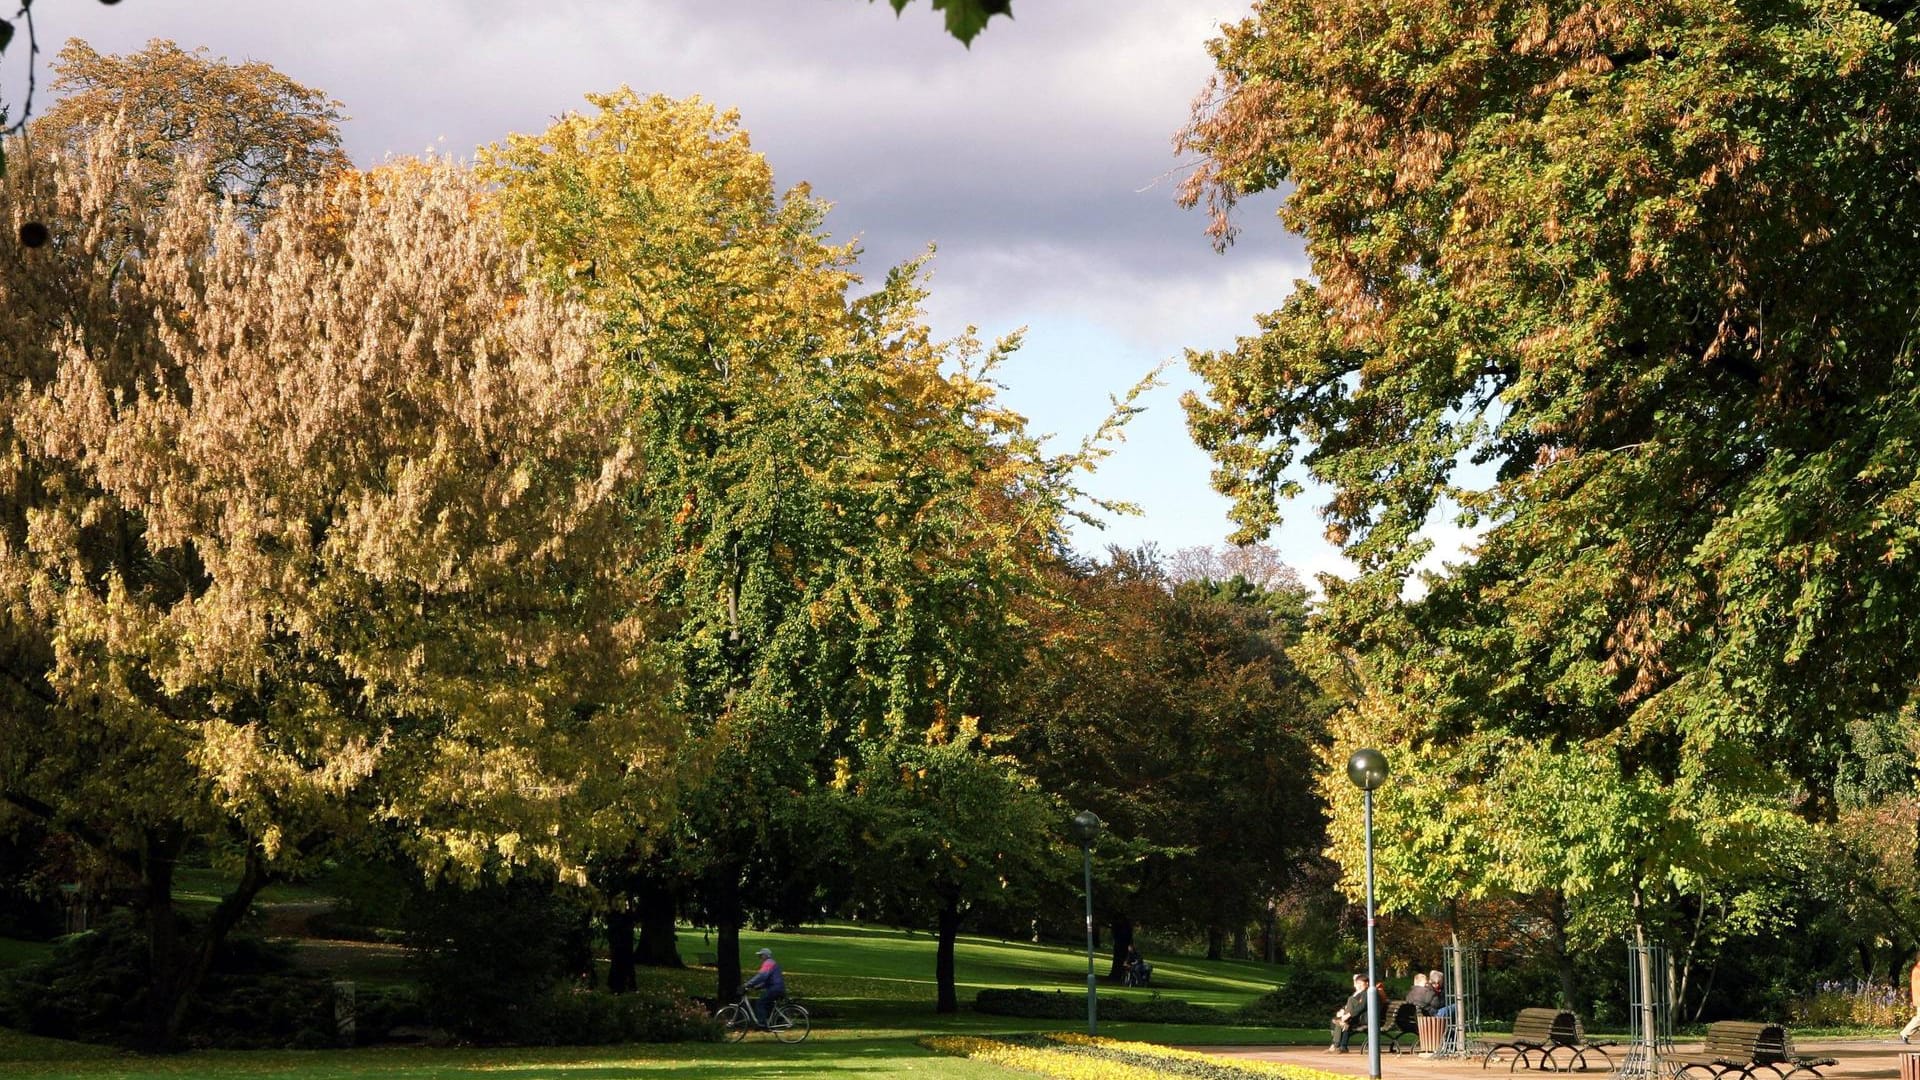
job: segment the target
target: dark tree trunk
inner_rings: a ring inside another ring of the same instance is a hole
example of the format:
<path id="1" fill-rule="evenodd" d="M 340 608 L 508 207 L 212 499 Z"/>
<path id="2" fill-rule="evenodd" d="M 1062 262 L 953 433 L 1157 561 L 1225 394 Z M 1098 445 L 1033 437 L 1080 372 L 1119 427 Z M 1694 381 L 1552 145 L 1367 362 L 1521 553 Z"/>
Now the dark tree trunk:
<path id="1" fill-rule="evenodd" d="M 937 994 L 936 1013 L 951 1014 L 958 1011 L 955 974 L 955 943 L 961 922 L 957 899 L 947 899 L 939 914 L 936 968 Z"/>
<path id="2" fill-rule="evenodd" d="M 1549 948 L 1558 974 L 1562 1007 L 1579 1011 L 1581 1005 L 1575 1000 L 1578 988 L 1574 960 L 1567 947 L 1567 918 L 1564 896 L 1556 891 L 1548 896 Z"/>
<path id="3" fill-rule="evenodd" d="M 149 835 L 143 884 L 143 899 L 149 934 L 150 977 L 146 1039 L 152 1049 L 170 1049 L 176 1046 L 193 998 L 209 972 L 217 949 L 246 913 L 269 878 L 257 847 L 249 848 L 241 881 L 217 905 L 205 924 L 189 939 L 182 942 L 171 896 L 176 859 L 183 842 L 176 833 L 166 838 Z"/>
<path id="4" fill-rule="evenodd" d="M 162 1050 L 170 1045 L 169 1028 L 182 974 L 178 928 L 172 904 L 173 879 L 180 842 L 177 836 L 147 832 L 142 853 L 142 904 L 148 938 L 149 985 L 144 1037 L 149 1049 Z"/>
<path id="5" fill-rule="evenodd" d="M 647 966 L 681 968 L 684 964 L 677 950 L 675 924 L 678 911 L 677 897 L 663 874 L 651 871 L 641 876 L 636 894 L 638 912 L 639 938 L 636 956 L 637 963 Z"/>
<path id="6" fill-rule="evenodd" d="M 1277 964 L 1285 962 L 1284 950 L 1279 939 L 1276 914 L 1270 906 L 1266 914 L 1264 954 L 1267 964 Z"/>
<path id="7" fill-rule="evenodd" d="M 635 986 L 635 964 L 634 931 L 636 919 L 631 911 L 610 910 L 605 917 L 606 930 L 609 943 L 610 968 L 608 978 L 608 988 L 612 993 L 619 994 L 631 991 Z"/>
<path id="8" fill-rule="evenodd" d="M 1223 929 L 1217 926 L 1208 926 L 1207 931 L 1207 959 L 1217 961 L 1223 958 L 1225 935 Z"/>
<path id="9" fill-rule="evenodd" d="M 1234 960 L 1246 959 L 1249 954 L 1245 924 L 1240 924 L 1233 930 L 1231 955 Z"/>
<path id="10" fill-rule="evenodd" d="M 715 932 L 717 999 L 723 1002 L 737 1000 L 744 980 L 740 964 L 739 943 L 740 920 L 736 914 L 716 920 Z"/>
<path id="11" fill-rule="evenodd" d="M 1129 918 L 1123 916 L 1115 919 L 1112 924 L 1112 962 L 1108 978 L 1112 981 L 1119 982 L 1124 980 L 1127 952 L 1134 944 L 1134 926 Z"/>

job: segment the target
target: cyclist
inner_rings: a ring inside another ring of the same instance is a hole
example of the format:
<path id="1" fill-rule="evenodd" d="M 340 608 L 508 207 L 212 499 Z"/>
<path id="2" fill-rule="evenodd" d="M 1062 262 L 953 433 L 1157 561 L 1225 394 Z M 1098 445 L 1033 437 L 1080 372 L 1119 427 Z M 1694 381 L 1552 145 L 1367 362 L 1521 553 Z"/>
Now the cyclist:
<path id="1" fill-rule="evenodd" d="M 762 989 L 762 993 L 757 1003 L 749 1003 L 756 1026 L 765 1027 L 770 1019 L 773 1002 L 786 995 L 784 975 L 780 966 L 774 959 L 770 949 L 762 948 L 756 952 L 762 963 L 756 974 L 744 984 L 744 990 Z"/>

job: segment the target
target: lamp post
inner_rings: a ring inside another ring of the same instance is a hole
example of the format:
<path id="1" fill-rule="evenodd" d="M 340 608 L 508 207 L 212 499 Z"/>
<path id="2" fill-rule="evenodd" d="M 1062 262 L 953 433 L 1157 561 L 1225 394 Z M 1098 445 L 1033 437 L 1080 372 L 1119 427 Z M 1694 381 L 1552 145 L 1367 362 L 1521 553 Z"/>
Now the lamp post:
<path id="1" fill-rule="evenodd" d="M 1103 830 L 1103 823 L 1092 811 L 1082 810 L 1071 819 L 1071 831 L 1083 848 L 1083 863 L 1085 878 L 1087 961 L 1087 1001 L 1088 1035 L 1097 1035 L 1096 982 L 1094 973 L 1093 914 L 1091 899 L 1091 848 Z"/>
<path id="2" fill-rule="evenodd" d="M 1388 764 L 1383 754 L 1376 749 L 1364 748 L 1354 752 L 1347 765 L 1347 774 L 1351 782 L 1364 792 L 1364 826 L 1368 988 L 1367 986 L 1369 1078 L 1379 1080 L 1381 1073 L 1379 1047 L 1380 1015 L 1375 943 L 1374 872 L 1372 834 L 1373 793 L 1384 781 L 1388 773 Z"/>

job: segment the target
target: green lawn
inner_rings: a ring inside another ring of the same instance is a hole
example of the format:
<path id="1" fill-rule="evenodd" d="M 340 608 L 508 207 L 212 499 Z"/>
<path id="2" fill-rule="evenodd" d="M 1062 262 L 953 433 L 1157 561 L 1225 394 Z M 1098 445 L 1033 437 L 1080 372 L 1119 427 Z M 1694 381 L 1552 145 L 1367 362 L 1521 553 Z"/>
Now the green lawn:
<path id="1" fill-rule="evenodd" d="M 722 1076 L 1007 1077 L 1022 1075 L 988 1064 L 935 1055 L 913 1042 L 922 1034 L 996 1034 L 1079 1028 L 1082 1023 L 987 1016 L 966 1007 L 977 990 L 989 987 L 1059 990 L 1081 1000 L 1085 989 L 1085 952 L 1068 947 L 964 936 L 955 947 L 961 1013 L 942 1017 L 933 1013 L 935 940 L 931 935 L 863 925 L 831 924 L 792 931 L 742 934 L 742 955 L 770 946 L 787 970 L 792 993 L 822 1011 L 812 1040 L 794 1048 L 755 1036 L 742 1044 L 687 1044 L 567 1049 L 445 1049 L 399 1048 L 301 1052 L 198 1052 L 169 1057 L 145 1057 L 0 1031 L 0 1075 L 38 1078 L 283 1077 L 305 1080 L 352 1077 L 418 1080 L 488 1076 L 585 1080 Z M 1100 986 L 1100 999 L 1151 997 L 1154 993 L 1224 1009 L 1236 1008 L 1273 985 L 1283 971 L 1255 963 L 1154 956 L 1156 986 L 1150 990 Z M 1102 1022 L 1101 1034 L 1123 1039 L 1188 1045 L 1319 1042 L 1325 1033 L 1254 1028 Z M 308 942 L 301 945 L 301 960 L 371 984 L 405 977 L 396 949 L 384 946 Z M 641 969 L 641 978 L 705 996 L 713 992 L 711 967 L 682 970 Z M 681 929 L 681 954 L 690 962 L 713 948 L 698 929 Z M 47 947 L 0 942 L 0 965 L 13 955 L 27 960 Z"/>

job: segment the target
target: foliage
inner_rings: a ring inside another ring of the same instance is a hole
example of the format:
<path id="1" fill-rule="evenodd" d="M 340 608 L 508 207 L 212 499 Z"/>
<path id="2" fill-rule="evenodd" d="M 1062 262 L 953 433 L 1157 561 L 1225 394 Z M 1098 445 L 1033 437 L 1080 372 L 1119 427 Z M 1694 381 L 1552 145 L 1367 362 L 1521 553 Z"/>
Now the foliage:
<path id="1" fill-rule="evenodd" d="M 1246 1019 L 1276 1026 L 1299 1026 L 1312 1027 L 1324 1025 L 1328 1019 L 1353 992 L 1351 973 L 1295 968 L 1279 985 L 1241 1008 L 1240 1013 Z"/>
<path id="2" fill-rule="evenodd" d="M 1268 0 L 1213 44 L 1220 75 L 1181 142 L 1205 157 L 1184 196 L 1212 201 L 1222 242 L 1235 199 L 1286 185 L 1282 220 L 1305 237 L 1314 275 L 1233 350 L 1192 357 L 1210 390 L 1187 401 L 1194 436 L 1213 453 L 1245 538 L 1272 526 L 1295 458 L 1332 490 L 1326 520 L 1362 574 L 1328 586 L 1322 673 L 1346 680 L 1349 702 L 1329 765 L 1362 742 L 1400 750 L 1387 796 L 1389 905 L 1562 884 L 1591 896 L 1594 932 L 1636 919 L 1635 903 L 1700 893 L 1744 865 L 1797 865 L 1799 818 L 1827 818 L 1853 721 L 1900 714 L 1918 675 L 1914 423 L 1920 386 L 1908 337 L 1920 299 L 1912 276 L 1916 133 L 1915 26 L 1848 3 L 1503 6 Z M 1402 588 L 1428 547 L 1417 531 L 1450 499 L 1482 533 L 1475 556 L 1406 600 Z M 1330 780 L 1342 863 L 1355 867 L 1354 795 Z M 1492 467 L 1492 486 L 1479 490 L 1466 461 Z"/>
<path id="3" fill-rule="evenodd" d="M 478 184 L 448 164 L 402 165 L 290 196 L 254 227 L 224 213 L 205 190 L 175 185 L 159 207 L 127 195 L 142 174 L 122 167 L 109 129 L 80 161 L 65 156 L 7 174 L 4 201 L 14 216 L 30 203 L 61 224 L 62 241 L 40 252 L 0 252 L 7 346 L 0 412 L 0 793 L 139 873 L 165 956 L 172 866 L 190 840 L 205 840 L 241 881 L 207 928 L 217 939 L 271 875 L 293 868 L 325 842 L 380 821 L 426 864 L 470 873 L 485 862 L 573 864 L 599 820 L 575 811 L 609 769 L 643 792 L 666 747 L 638 585 L 620 564 L 635 542 L 621 498 L 637 467 L 622 439 L 580 313 L 525 282 L 496 221 L 475 212 Z M 198 942 L 179 963 L 156 967 L 156 1025 L 172 1028 L 210 942 Z"/>
<path id="4" fill-rule="evenodd" d="M 980 908 L 1032 912 L 1037 890 L 1072 864 L 1057 824 L 1066 817 L 1056 802 L 1042 794 L 1011 759 L 991 755 L 978 745 L 977 729 L 967 722 L 943 739 L 938 731 L 922 746 L 897 739 L 862 746 L 858 766 L 838 792 L 849 820 L 850 857 L 859 900 L 880 918 L 900 924 L 937 926 L 936 997 L 939 1012 L 956 1011 L 954 940 L 965 918 Z"/>
<path id="5" fill-rule="evenodd" d="M 503 1040 L 520 1045 L 593 1045 L 701 1041 L 717 1041 L 720 1032 L 706 1009 L 682 997 L 658 991 L 641 990 L 615 995 L 579 987 L 554 987 L 528 1001 L 526 1007 L 513 1015 Z"/>
<path id="6" fill-rule="evenodd" d="M 592 957 L 587 931 L 587 915 L 580 898 L 559 893 L 551 883 L 524 876 L 503 882 L 486 882 L 467 889 L 449 886 L 418 890 L 404 912 L 410 959 L 417 973 L 421 1003 L 429 1021 L 473 1042 L 515 1041 L 523 1016 L 557 987 L 590 984 Z"/>
<path id="7" fill-rule="evenodd" d="M 1111 551 L 1108 562 L 1068 568 L 1054 589 L 1066 602 L 1032 617 L 1040 632 L 997 734 L 1047 788 L 1073 807 L 1091 809 L 1110 826 L 1098 879 L 1101 908 L 1210 934 L 1217 949 L 1222 934 L 1251 920 L 1295 875 L 1320 840 L 1321 822 L 1309 774 L 1321 722 L 1306 681 L 1286 653 L 1305 621 L 1305 590 L 1273 571 L 1274 589 L 1258 587 L 1241 577 L 1172 581 L 1155 551 Z M 1209 569 L 1219 561 L 1188 556 L 1188 565 Z"/>
<path id="8" fill-rule="evenodd" d="M 1000 14 L 1012 19 L 1011 0 L 930 0 L 931 7 L 937 11 L 944 11 L 946 31 L 969 46 L 973 38 L 984 29 L 992 16 Z M 913 0 L 888 0 L 898 16 Z"/>
<path id="9" fill-rule="evenodd" d="M 125 160 L 134 172 L 127 195 L 156 206 L 172 184 L 190 180 L 232 203 L 239 217 L 257 226 L 265 212 L 281 200 L 283 189 L 308 186 L 348 169 L 350 163 L 340 146 L 338 124 L 345 119 L 340 103 L 259 61 L 236 64 L 209 57 L 204 48 L 188 52 L 171 41 L 155 39 L 141 51 L 123 56 L 102 55 L 77 38 L 64 45 L 53 68 L 56 103 L 32 124 L 32 135 L 66 156 L 84 157 L 97 133 L 111 127 L 124 145 Z"/>
<path id="10" fill-rule="evenodd" d="M 634 839 L 638 848 L 670 839 L 676 868 L 693 887 L 695 907 L 722 929 L 717 995 L 736 981 L 733 935 L 745 918 L 784 919 L 808 908 L 826 865 L 811 806 L 859 741 L 953 725 L 1007 666 L 1011 597 L 1036 578 L 1029 568 L 1056 548 L 1074 491 L 1068 476 L 1099 456 L 1094 450 L 1052 458 L 996 398 L 990 372 L 1015 341 L 986 350 L 970 336 L 938 344 L 923 326 L 917 264 L 895 270 L 880 288 L 853 300 L 852 247 L 830 245 L 820 230 L 826 207 L 801 187 L 781 195 L 732 112 L 625 91 L 588 97 L 597 114 L 568 114 L 540 136 L 515 136 L 484 155 L 512 235 L 527 240 L 548 283 L 592 308 L 647 471 L 633 494 L 634 516 L 654 529 L 639 570 L 676 621 L 670 647 L 680 676 L 677 702 L 693 733 L 673 831 Z"/>
<path id="11" fill-rule="evenodd" d="M 98 928 L 62 939 L 48 959 L 8 975 L 2 1002 L 8 1023 L 35 1034 L 65 1039 L 131 1045 L 143 1039 L 144 1000 L 150 989 L 149 944 L 143 923 L 123 911 L 107 918 Z M 336 1046 L 333 992 L 326 976 L 289 970 L 285 950 L 245 936 L 229 938 L 218 951 L 206 981 L 183 1025 L 183 1036 L 191 1045 L 239 1048 Z"/>

